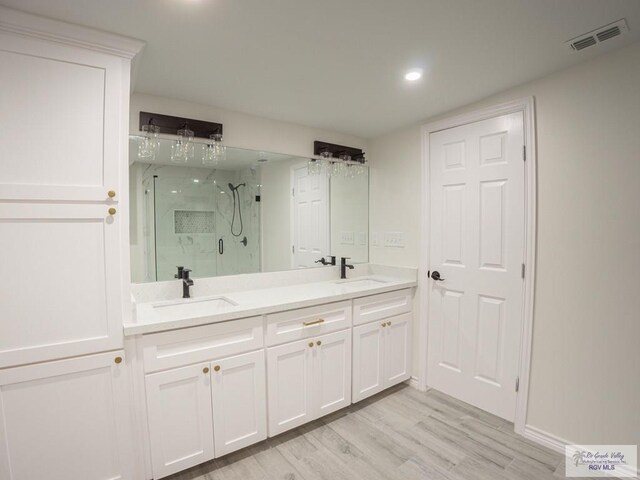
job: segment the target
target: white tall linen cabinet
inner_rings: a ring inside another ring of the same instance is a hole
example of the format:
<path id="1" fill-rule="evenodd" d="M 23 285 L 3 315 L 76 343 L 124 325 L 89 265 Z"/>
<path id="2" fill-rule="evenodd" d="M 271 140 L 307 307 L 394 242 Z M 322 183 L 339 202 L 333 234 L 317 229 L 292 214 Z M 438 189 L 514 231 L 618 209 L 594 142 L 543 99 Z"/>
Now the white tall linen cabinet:
<path id="1" fill-rule="evenodd" d="M 62 479 L 104 480 L 134 478 L 129 377 L 124 351 L 122 325 L 130 310 L 128 251 L 128 117 L 131 61 L 143 46 L 142 42 L 0 7 L 0 478 L 9 480 Z"/>

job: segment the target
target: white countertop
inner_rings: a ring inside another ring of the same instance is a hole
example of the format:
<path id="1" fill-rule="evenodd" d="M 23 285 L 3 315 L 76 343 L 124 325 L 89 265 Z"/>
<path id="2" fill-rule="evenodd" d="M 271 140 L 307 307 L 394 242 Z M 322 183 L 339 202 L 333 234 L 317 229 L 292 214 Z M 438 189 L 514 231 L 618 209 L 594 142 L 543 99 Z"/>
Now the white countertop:
<path id="1" fill-rule="evenodd" d="M 221 322 L 258 315 L 299 308 L 325 303 L 334 302 L 406 288 L 417 286 L 416 278 L 398 277 L 380 275 L 368 275 L 351 278 L 345 282 L 334 280 L 223 293 L 216 295 L 198 296 L 188 299 L 176 299 L 136 304 L 136 322 L 124 325 L 124 336 L 130 336 Z M 221 298 L 233 303 L 227 305 L 208 308 L 207 300 L 212 300 Z M 191 303 L 189 312 L 179 312 L 180 308 L 174 309 L 158 308 L 162 305 L 178 306 L 187 303 Z M 367 283 L 367 279 L 374 280 Z"/>

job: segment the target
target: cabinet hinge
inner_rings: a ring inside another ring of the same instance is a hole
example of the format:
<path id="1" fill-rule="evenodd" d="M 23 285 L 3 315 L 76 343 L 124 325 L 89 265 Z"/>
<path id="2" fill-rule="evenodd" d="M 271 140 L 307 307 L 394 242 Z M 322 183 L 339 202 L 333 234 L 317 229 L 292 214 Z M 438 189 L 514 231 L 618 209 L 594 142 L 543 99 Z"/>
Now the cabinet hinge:
<path id="1" fill-rule="evenodd" d="M 523 145 L 523 161 L 526 161 L 526 145 Z"/>
<path id="2" fill-rule="evenodd" d="M 515 391 L 516 393 L 519 392 L 519 377 L 516 378 L 515 387 Z"/>
<path id="3" fill-rule="evenodd" d="M 521 276 L 523 280 L 525 277 L 525 264 L 523 263 L 521 267 Z"/>

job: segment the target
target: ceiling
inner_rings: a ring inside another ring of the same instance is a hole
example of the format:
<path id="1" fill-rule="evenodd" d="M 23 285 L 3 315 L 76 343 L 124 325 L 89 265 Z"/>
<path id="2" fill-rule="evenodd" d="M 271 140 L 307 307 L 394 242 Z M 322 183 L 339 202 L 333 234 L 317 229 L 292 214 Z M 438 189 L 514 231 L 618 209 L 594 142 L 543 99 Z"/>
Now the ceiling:
<path id="1" fill-rule="evenodd" d="M 0 0 L 2 5 L 141 39 L 148 43 L 140 60 L 134 91 L 170 97 L 369 138 L 411 124 L 620 47 L 640 39 L 640 0 L 223 0 Z M 626 16 L 630 33 L 574 54 L 563 44 L 567 40 Z M 423 79 L 410 84 L 403 79 L 404 73 L 411 68 L 424 69 Z"/>

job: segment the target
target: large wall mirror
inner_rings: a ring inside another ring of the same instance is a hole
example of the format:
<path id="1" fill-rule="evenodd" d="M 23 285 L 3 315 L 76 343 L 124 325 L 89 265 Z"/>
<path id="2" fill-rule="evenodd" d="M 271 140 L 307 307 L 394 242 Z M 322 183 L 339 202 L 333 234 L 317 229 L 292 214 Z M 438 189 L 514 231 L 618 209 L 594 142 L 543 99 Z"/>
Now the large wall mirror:
<path id="1" fill-rule="evenodd" d="M 138 137 L 132 136 L 130 140 L 130 204 L 132 281 L 138 283 L 174 279 L 177 265 L 191 268 L 193 278 L 273 271 L 320 266 L 316 261 L 328 255 L 350 257 L 350 262 L 363 263 L 368 262 L 368 200 L 369 176 L 368 167 L 342 164 L 332 170 L 320 169 L 306 158 L 227 147 L 226 158 L 214 166 L 203 165 L 200 152 L 207 143 L 196 143 L 193 158 L 178 164 L 170 159 L 174 140 L 161 138 L 159 148 L 153 157 L 138 158 Z"/>

